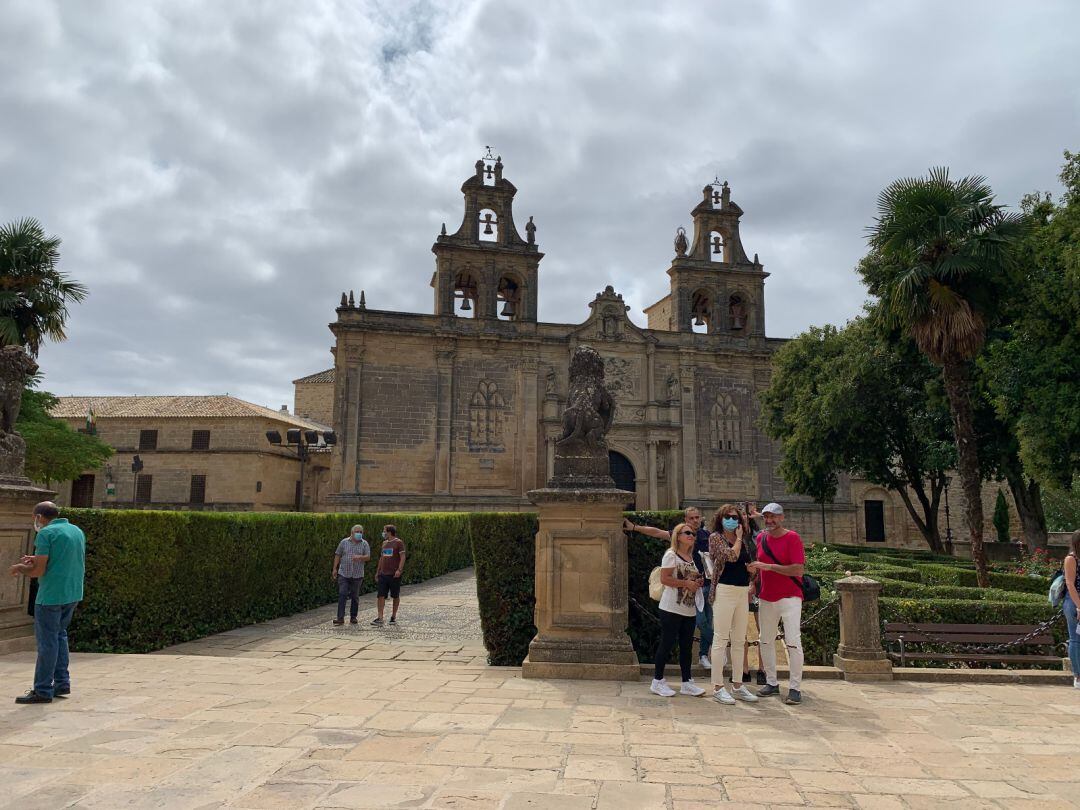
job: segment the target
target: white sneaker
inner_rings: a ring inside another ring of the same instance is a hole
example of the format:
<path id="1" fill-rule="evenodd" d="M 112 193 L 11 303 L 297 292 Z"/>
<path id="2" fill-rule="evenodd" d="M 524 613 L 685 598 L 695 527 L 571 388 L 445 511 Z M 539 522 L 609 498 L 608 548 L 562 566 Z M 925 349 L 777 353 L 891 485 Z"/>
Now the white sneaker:
<path id="1" fill-rule="evenodd" d="M 654 679 L 649 690 L 653 693 L 663 697 L 670 697 L 676 694 L 675 692 L 663 679 L 659 680 Z"/>
<path id="2" fill-rule="evenodd" d="M 707 670 L 711 670 L 711 662 L 707 655 L 702 655 L 699 660 L 702 667 Z"/>
<path id="3" fill-rule="evenodd" d="M 693 680 L 682 682 L 680 694 L 695 697 L 703 695 L 706 691 L 694 683 Z"/>
<path id="4" fill-rule="evenodd" d="M 737 688 L 732 688 L 731 695 L 735 698 L 748 702 L 756 702 L 760 699 L 755 695 L 744 685 L 741 685 Z"/>
<path id="5" fill-rule="evenodd" d="M 713 693 L 713 699 L 723 704 L 732 705 L 736 703 L 736 700 L 729 693 L 725 687 L 722 687 Z"/>
<path id="6" fill-rule="evenodd" d="M 1074 688 L 1079 689 L 1080 689 L 1080 677 L 1074 677 L 1074 685 L 1073 683 Z"/>

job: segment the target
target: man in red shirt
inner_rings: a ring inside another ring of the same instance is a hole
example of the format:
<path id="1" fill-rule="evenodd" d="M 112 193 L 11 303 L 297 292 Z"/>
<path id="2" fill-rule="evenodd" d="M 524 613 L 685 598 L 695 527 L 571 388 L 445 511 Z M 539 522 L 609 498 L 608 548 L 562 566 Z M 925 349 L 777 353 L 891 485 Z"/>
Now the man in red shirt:
<path id="1" fill-rule="evenodd" d="M 785 702 L 794 705 L 801 703 L 801 681 L 804 658 L 800 630 L 803 595 L 801 580 L 804 572 L 805 554 L 800 535 L 783 527 L 784 517 L 783 507 L 776 503 L 769 503 L 761 511 L 767 529 L 759 536 L 757 560 L 748 564 L 746 568 L 758 571 L 760 577 L 758 593 L 759 602 L 760 654 L 766 675 L 766 684 L 757 693 L 763 697 L 779 694 L 775 641 L 779 620 L 783 620 L 785 646 L 789 663 L 789 689 Z"/>

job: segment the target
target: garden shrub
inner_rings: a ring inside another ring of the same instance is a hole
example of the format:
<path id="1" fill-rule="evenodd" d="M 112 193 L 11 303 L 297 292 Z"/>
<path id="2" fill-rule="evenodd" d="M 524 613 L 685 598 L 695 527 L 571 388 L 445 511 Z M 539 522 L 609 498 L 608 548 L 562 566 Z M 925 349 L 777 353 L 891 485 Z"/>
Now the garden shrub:
<path id="1" fill-rule="evenodd" d="M 975 571 L 970 569 L 938 564 L 914 563 L 914 567 L 928 584 L 941 584 L 977 587 L 978 583 Z M 1016 574 L 989 572 L 991 587 L 1014 591 L 1020 591 L 1032 593 L 1045 593 L 1049 585 L 1047 579 Z"/>
<path id="2" fill-rule="evenodd" d="M 334 549 L 355 523 L 363 524 L 376 555 L 382 524 L 395 523 L 408 548 L 403 583 L 414 583 L 471 565 L 468 514 L 403 514 L 223 513 L 133 510 L 64 509 L 66 516 L 87 534 L 86 597 L 76 612 L 70 631 L 71 647 L 81 652 L 146 652 L 248 624 L 273 619 L 334 602 L 337 590 L 330 578 Z M 365 590 L 373 587 L 375 560 L 365 565 Z"/>
<path id="3" fill-rule="evenodd" d="M 532 513 L 473 513 L 469 516 L 482 632 L 491 665 L 519 666 L 526 656 L 529 644 L 537 631 L 534 624 L 535 536 L 538 528 L 537 515 Z"/>

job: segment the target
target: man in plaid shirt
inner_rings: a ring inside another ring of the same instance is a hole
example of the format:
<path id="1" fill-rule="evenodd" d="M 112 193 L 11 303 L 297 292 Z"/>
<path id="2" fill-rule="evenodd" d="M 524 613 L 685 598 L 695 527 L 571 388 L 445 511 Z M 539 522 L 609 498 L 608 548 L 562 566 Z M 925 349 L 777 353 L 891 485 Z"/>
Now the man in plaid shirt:
<path id="1" fill-rule="evenodd" d="M 340 541 L 335 552 L 331 579 L 337 581 L 339 598 L 337 616 L 333 623 L 337 625 L 343 625 L 346 601 L 351 599 L 350 610 L 350 622 L 357 625 L 358 599 L 364 572 L 364 564 L 370 557 L 370 546 L 364 538 L 362 525 L 354 525 L 349 536 Z"/>

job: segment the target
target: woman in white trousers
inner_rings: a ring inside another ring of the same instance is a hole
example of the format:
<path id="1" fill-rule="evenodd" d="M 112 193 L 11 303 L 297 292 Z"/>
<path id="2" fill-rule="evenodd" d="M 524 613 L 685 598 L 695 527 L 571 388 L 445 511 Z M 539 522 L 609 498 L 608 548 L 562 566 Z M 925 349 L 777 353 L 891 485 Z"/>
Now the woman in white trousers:
<path id="1" fill-rule="evenodd" d="M 712 584 L 708 598 L 712 604 L 714 635 L 712 648 L 713 698 L 723 704 L 734 704 L 738 698 L 750 703 L 759 700 L 743 683 L 743 656 L 749 613 L 749 591 L 751 575 L 746 565 L 752 561 L 744 533 L 743 521 L 738 509 L 733 504 L 725 504 L 715 515 L 709 542 L 709 553 Z M 729 663 L 731 670 L 731 689 L 727 688 L 724 678 L 724 666 Z"/>

